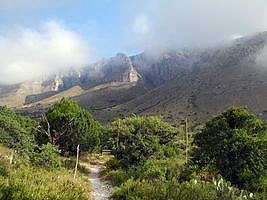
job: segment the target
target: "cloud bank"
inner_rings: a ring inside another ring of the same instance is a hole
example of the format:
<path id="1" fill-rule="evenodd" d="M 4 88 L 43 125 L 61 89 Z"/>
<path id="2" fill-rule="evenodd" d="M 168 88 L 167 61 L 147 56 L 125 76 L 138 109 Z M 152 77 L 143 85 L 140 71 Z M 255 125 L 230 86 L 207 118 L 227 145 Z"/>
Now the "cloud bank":
<path id="1" fill-rule="evenodd" d="M 78 34 L 65 28 L 60 24 L 54 21 L 50 21 L 41 25 L 38 30 L 21 27 L 16 28 L 8 31 L 3 34 L 0 33 L 0 78 L 0 84 L 12 84 L 37 78 L 68 69 L 72 67 L 80 67 L 86 64 L 90 61 L 90 50 L 85 40 Z"/>
<path id="2" fill-rule="evenodd" d="M 267 0 L 148 0 L 140 6 L 135 3 L 128 0 L 125 13 L 128 13 L 128 20 L 130 24 L 127 29 L 128 37 L 127 48 L 139 48 L 141 46 L 147 49 L 187 47 L 208 47 L 217 44 L 224 43 L 238 36 L 254 34 L 253 33 L 267 30 Z M 134 8 L 134 12 L 129 11 Z"/>

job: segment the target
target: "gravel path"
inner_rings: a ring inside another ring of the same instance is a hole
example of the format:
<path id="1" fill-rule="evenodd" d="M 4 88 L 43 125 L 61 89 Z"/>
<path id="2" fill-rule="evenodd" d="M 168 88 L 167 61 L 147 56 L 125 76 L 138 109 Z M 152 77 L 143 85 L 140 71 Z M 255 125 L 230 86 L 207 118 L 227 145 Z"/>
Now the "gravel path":
<path id="1" fill-rule="evenodd" d="M 100 174 L 101 165 L 91 165 L 90 167 L 89 180 L 91 181 L 92 185 L 92 194 L 95 200 L 108 200 L 111 194 L 111 189 L 110 185 L 106 182 L 100 179 Z"/>

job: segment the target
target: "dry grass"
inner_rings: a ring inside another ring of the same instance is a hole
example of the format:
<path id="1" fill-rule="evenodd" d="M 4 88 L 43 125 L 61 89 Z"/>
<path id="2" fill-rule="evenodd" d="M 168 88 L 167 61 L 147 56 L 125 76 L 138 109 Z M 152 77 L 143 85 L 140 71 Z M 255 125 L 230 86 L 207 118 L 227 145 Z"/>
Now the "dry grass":
<path id="1" fill-rule="evenodd" d="M 104 155 L 98 154 L 89 154 L 87 155 L 82 155 L 80 158 L 80 163 L 81 165 L 86 164 L 88 165 L 93 164 L 91 165 L 98 164 L 102 165 L 104 164 L 113 157 L 112 155 L 102 154 Z"/>
<path id="2" fill-rule="evenodd" d="M 0 199 L 10 199 L 21 200 L 25 199 L 32 200 L 53 199 L 57 200 L 64 199 L 91 200 L 91 185 L 86 174 L 78 172 L 75 180 L 73 176 L 74 174 L 72 169 L 67 169 L 63 168 L 57 169 L 48 169 L 37 167 L 32 166 L 17 155 L 15 153 L 13 163 L 10 165 L 9 158 L 13 151 L 1 145 L 0 146 L 0 165 L 1 170 L 7 170 L 7 176 L 0 176 Z"/>
<path id="3" fill-rule="evenodd" d="M 1 157 L 11 155 L 13 151 L 14 150 L 12 150 L 8 148 L 3 145 L 0 144 L 0 155 Z"/>

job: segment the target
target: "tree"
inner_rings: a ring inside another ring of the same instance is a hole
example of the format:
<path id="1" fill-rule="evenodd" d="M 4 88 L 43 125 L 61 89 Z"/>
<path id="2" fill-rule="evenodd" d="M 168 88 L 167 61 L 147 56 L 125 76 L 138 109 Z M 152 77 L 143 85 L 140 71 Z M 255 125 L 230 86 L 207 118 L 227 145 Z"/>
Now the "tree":
<path id="1" fill-rule="evenodd" d="M 214 166 L 223 177 L 242 188 L 255 191 L 264 187 L 261 181 L 266 177 L 267 161 L 267 151 L 266 153 L 267 145 L 266 134 L 267 128 L 264 123 L 253 115 L 248 113 L 246 109 L 238 107 L 232 107 L 216 117 L 215 117 L 206 123 L 202 131 L 197 134 L 194 139 L 194 143 L 197 147 L 193 150 L 192 157 L 192 163 L 198 165 L 199 167 Z"/>
<path id="2" fill-rule="evenodd" d="M 4 107 L 0 106 L 0 143 L 3 144 L 7 145 L 8 147 L 16 149 L 18 152 L 26 157 L 29 157 L 33 152 L 35 147 L 34 126 L 35 128 L 38 124 L 37 122 L 27 117 L 25 117 L 18 115 L 12 110 L 4 106 Z"/>
<path id="3" fill-rule="evenodd" d="M 178 130 L 167 123 L 156 117 L 142 117 L 133 115 L 122 120 L 118 119 L 112 122 L 107 128 L 105 136 L 106 140 L 114 155 L 118 160 L 121 160 L 122 165 L 126 168 L 133 164 L 140 164 L 154 154 L 159 151 L 161 145 L 164 145 L 170 142 L 174 139 L 178 132 Z"/>
<path id="4" fill-rule="evenodd" d="M 92 115 L 86 110 L 81 108 L 74 101 L 63 98 L 58 102 L 51 108 L 50 108 L 46 114 L 46 118 L 48 122 L 44 122 L 44 125 L 49 124 L 51 137 L 52 137 L 55 144 L 59 146 L 59 148 L 63 154 L 68 153 L 66 154 L 74 155 L 76 151 L 77 146 L 79 143 L 81 152 L 93 151 L 99 148 L 100 143 L 101 127 L 99 123 L 93 119 Z"/>

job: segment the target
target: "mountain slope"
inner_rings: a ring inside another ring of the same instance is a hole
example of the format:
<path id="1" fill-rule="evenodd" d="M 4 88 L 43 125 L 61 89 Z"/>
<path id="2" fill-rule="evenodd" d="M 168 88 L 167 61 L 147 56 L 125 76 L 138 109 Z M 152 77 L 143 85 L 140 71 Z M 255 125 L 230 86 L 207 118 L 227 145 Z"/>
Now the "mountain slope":
<path id="1" fill-rule="evenodd" d="M 157 56 L 152 56 L 145 53 L 130 57 L 120 54 L 110 59 L 106 59 L 82 69 L 78 72 L 62 75 L 52 81 L 47 81 L 46 89 L 50 85 L 54 90 L 43 92 L 34 96 L 28 96 L 28 106 L 21 112 L 34 113 L 42 112 L 60 97 L 66 96 L 70 96 L 82 106 L 92 111 L 96 118 L 103 122 L 109 121 L 113 118 L 126 116 L 131 113 L 161 115 L 167 120 L 173 123 L 180 123 L 182 119 L 186 116 L 196 123 L 201 123 L 208 117 L 224 109 L 229 106 L 236 105 L 246 106 L 252 111 L 262 118 L 267 120 L 267 50 L 266 46 L 267 36 L 267 32 L 263 32 L 250 37 L 246 37 L 236 40 L 231 44 L 216 48 L 199 50 L 174 50 L 166 52 Z"/>
<path id="2" fill-rule="evenodd" d="M 258 61 L 265 47 L 267 39 L 267 33 L 263 33 L 255 36 L 236 41 L 233 45 L 218 49 L 211 50 L 204 52 L 200 58 L 191 69 L 178 74 L 176 77 L 166 82 L 161 86 L 134 100 L 123 105 L 117 106 L 113 111 L 118 114 L 126 110 L 125 114 L 131 112 L 142 114 L 158 114 L 163 115 L 165 119 L 176 123 L 185 116 L 189 116 L 194 121 L 201 122 L 207 117 L 220 111 L 229 106 L 236 105 L 246 106 L 267 121 L 267 63 Z"/>

